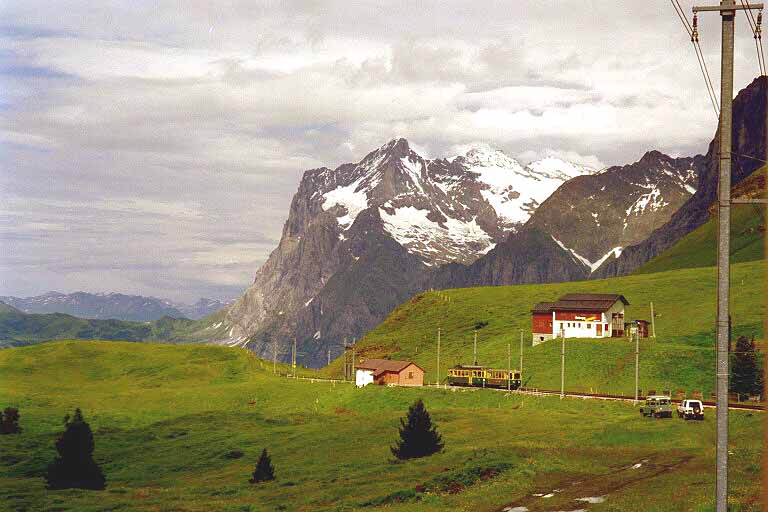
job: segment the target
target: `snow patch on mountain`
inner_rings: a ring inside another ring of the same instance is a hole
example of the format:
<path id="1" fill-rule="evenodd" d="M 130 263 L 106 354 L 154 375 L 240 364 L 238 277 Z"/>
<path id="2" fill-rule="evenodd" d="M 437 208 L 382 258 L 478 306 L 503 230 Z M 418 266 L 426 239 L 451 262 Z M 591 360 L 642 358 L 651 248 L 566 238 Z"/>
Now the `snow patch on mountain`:
<path id="1" fill-rule="evenodd" d="M 640 215 L 648 208 L 653 211 L 663 208 L 669 204 L 663 197 L 660 190 L 654 186 L 649 192 L 640 196 L 626 211 L 626 215 Z"/>
<path id="2" fill-rule="evenodd" d="M 431 264 L 455 261 L 469 262 L 488 251 L 508 233 L 516 230 L 528 220 L 535 209 L 563 183 L 573 177 L 593 171 L 582 166 L 551 157 L 524 166 L 501 151 L 485 146 L 472 148 L 464 154 L 451 159 L 426 160 L 412 150 L 404 139 L 395 139 L 369 154 L 357 164 L 341 166 L 334 171 L 326 169 L 318 174 L 321 189 L 319 198 L 321 210 L 334 212 L 341 231 L 348 231 L 360 213 L 369 208 L 378 208 L 386 230 L 396 241 Z M 387 182 L 379 188 L 385 175 Z M 342 233 L 338 240 L 347 239 Z"/>
<path id="3" fill-rule="evenodd" d="M 322 209 L 327 211 L 335 206 L 341 206 L 346 212 L 342 215 L 337 217 L 337 221 L 342 229 L 347 230 L 353 223 L 359 213 L 368 207 L 368 199 L 366 191 L 360 187 L 364 177 L 361 177 L 350 185 L 337 188 L 324 194 L 324 201 L 322 204 Z"/>
<path id="4" fill-rule="evenodd" d="M 497 150 L 483 149 L 473 149 L 462 159 L 468 171 L 477 174 L 479 181 L 488 186 L 481 192 L 483 198 L 490 203 L 499 217 L 513 224 L 522 224 L 527 220 L 538 205 L 546 199 L 564 182 L 579 175 L 592 173 L 593 170 L 552 157 L 529 163 L 525 168 L 516 160 Z"/>
<path id="5" fill-rule="evenodd" d="M 553 241 L 561 247 L 565 251 L 571 255 L 575 260 L 590 268 L 590 273 L 594 272 L 612 255 L 617 258 L 621 255 L 624 247 L 614 247 L 599 259 L 593 262 L 579 254 L 574 250 L 568 247 L 562 242 L 550 234 Z"/>
<path id="6" fill-rule="evenodd" d="M 494 241 L 478 224 L 475 218 L 468 222 L 448 217 L 443 226 L 427 218 L 431 211 L 409 206 L 395 209 L 393 214 L 388 213 L 385 209 L 378 209 L 384 225 L 384 229 L 401 245 L 412 252 L 423 255 L 427 258 L 426 264 L 430 265 L 435 261 L 439 263 L 446 263 L 459 257 L 462 250 L 472 250 L 473 252 L 484 253 L 492 249 L 495 245 Z"/>

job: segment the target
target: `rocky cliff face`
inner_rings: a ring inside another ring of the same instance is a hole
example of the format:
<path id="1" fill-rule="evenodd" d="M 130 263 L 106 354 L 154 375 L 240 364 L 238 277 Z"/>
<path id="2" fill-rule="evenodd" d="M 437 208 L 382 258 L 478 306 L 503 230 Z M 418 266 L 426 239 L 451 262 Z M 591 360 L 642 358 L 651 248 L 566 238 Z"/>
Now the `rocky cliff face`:
<path id="1" fill-rule="evenodd" d="M 628 274 L 672 246 L 678 240 L 704 223 L 708 217 L 708 208 L 717 198 L 717 188 L 719 167 L 717 142 L 720 138 L 718 130 L 704 159 L 696 188 L 696 193 L 677 210 L 670 220 L 653 231 L 646 240 L 626 248 L 619 257 L 611 257 L 592 275 L 596 277 L 610 277 Z M 739 92 L 733 103 L 733 131 L 732 135 L 733 149 L 732 184 L 738 184 L 764 163 L 747 157 L 766 159 L 766 118 L 768 114 L 766 103 L 768 92 L 768 77 L 763 76 L 756 79 L 747 87 Z"/>
<path id="2" fill-rule="evenodd" d="M 552 158 L 524 166 L 498 151 L 479 148 L 457 157 L 431 160 L 419 156 L 404 139 L 394 139 L 356 163 L 307 171 L 294 197 L 280 244 L 257 272 L 254 283 L 230 309 L 223 321 L 207 327 L 220 343 L 244 346 L 262 356 L 288 360 L 291 340 L 298 339 L 301 363 L 317 367 L 325 363 L 329 348 L 335 358 L 341 347 L 376 326 L 393 308 L 417 292 L 429 288 L 567 281 L 627 273 L 662 251 L 707 219 L 707 207 L 715 198 L 717 162 L 713 144 L 705 157 L 673 158 L 652 150 L 632 165 L 612 167 L 598 173 Z M 734 152 L 761 157 L 765 154 L 766 78 L 761 78 L 739 94 L 734 104 Z M 759 166 L 759 162 L 740 157 L 733 172 L 736 183 Z"/>
<path id="3" fill-rule="evenodd" d="M 299 338 L 306 364 L 319 365 L 329 347 L 337 350 L 345 338 L 351 341 L 376 325 L 397 305 L 425 287 L 432 277 L 429 269 L 456 262 L 470 264 L 521 228 L 542 201 L 566 180 L 593 171 L 552 157 L 524 166 L 501 152 L 479 147 L 455 158 L 429 160 L 415 153 L 404 139 L 394 139 L 354 164 L 344 164 L 335 169 L 323 168 L 306 171 L 294 197 L 279 245 L 257 272 L 253 284 L 229 310 L 222 325 L 211 326 L 222 343 L 245 346 L 263 356 L 271 356 L 277 349 L 282 360 L 292 338 Z"/>
<path id="4" fill-rule="evenodd" d="M 650 151 L 634 164 L 611 167 L 597 174 L 580 176 L 569 181 L 555 191 L 536 211 L 526 225 L 549 234 L 559 244 L 592 270 L 597 269 L 607 258 L 620 254 L 625 247 L 642 242 L 659 226 L 664 224 L 695 192 L 704 157 L 686 158 L 673 158 L 656 151 Z"/>

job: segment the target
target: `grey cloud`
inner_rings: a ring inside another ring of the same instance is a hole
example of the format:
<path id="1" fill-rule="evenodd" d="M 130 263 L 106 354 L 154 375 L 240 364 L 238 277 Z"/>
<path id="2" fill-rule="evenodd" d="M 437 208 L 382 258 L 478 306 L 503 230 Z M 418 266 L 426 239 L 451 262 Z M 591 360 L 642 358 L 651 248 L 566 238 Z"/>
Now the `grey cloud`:
<path id="1" fill-rule="evenodd" d="M 690 45 L 668 3 L 599 0 L 585 10 L 583 1 L 466 2 L 459 0 L 436 2 L 246 1 L 187 3 L 182 11 L 176 2 L 102 2 L 96 11 L 88 0 L 60 4 L 39 0 L 0 4 L 0 85 L 4 92 L 0 105 L 0 242 L 0 294 L 37 293 L 49 289 L 129 292 L 183 298 L 237 291 L 248 285 L 280 236 L 292 195 L 304 169 L 355 161 L 393 136 L 406 136 L 432 156 L 445 156 L 457 145 L 484 141 L 513 155 L 558 151 L 612 164 L 631 162 L 652 148 L 684 154 L 703 152 L 716 127 Z M 754 71 L 752 39 L 742 26 L 737 35 L 737 87 L 749 82 Z M 705 52 L 716 80 L 717 20 L 702 20 Z"/>

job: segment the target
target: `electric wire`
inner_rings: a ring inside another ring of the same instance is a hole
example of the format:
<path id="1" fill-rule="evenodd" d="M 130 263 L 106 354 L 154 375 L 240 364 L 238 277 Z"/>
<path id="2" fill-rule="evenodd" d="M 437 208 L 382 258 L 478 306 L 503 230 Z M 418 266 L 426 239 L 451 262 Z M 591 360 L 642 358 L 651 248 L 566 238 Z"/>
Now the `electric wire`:
<path id="1" fill-rule="evenodd" d="M 697 18 L 694 16 L 694 25 L 690 24 L 685 16 L 685 13 L 678 0 L 670 0 L 671 3 L 689 36 L 694 47 L 701 72 L 704 79 L 713 109 L 718 120 L 719 120 L 719 110 L 717 98 L 715 91 L 698 38 L 698 33 Z"/>
<path id="2" fill-rule="evenodd" d="M 741 5 L 746 13 L 746 17 L 751 30 L 753 33 L 759 68 L 760 74 L 762 76 L 766 74 L 765 58 L 764 55 L 762 41 L 760 24 L 755 18 L 748 0 L 741 0 Z"/>

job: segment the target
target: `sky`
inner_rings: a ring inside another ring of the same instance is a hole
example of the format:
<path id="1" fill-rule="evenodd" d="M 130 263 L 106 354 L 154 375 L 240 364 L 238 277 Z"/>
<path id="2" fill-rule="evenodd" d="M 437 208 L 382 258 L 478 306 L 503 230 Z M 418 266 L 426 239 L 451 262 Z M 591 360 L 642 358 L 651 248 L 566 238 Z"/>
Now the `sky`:
<path id="1" fill-rule="evenodd" d="M 186 301 L 204 297 L 233 298 L 247 287 L 278 241 L 303 170 L 356 161 L 394 137 L 406 137 L 424 157 L 450 156 L 469 145 L 488 144 L 526 163 L 544 156 L 558 156 L 596 168 L 633 162 L 653 148 L 678 157 L 704 153 L 717 125 L 689 38 L 667 0 L 363 1 L 99 1 L 6 0 L 0 3 L 0 295 L 28 296 L 52 290 L 132 293 Z M 759 73 L 753 40 L 744 17 L 738 17 L 735 90 L 745 87 Z M 701 18 L 701 42 L 713 80 L 719 85 L 719 15 L 710 12 Z M 682 0 L 686 13 L 694 3 Z"/>

